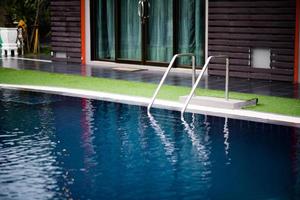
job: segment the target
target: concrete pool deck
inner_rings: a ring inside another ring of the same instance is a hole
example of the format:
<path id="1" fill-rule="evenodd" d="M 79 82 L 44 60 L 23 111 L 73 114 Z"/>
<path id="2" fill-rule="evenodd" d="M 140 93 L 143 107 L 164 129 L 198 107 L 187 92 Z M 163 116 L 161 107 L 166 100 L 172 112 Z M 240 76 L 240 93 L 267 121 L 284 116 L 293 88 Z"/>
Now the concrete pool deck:
<path id="1" fill-rule="evenodd" d="M 38 59 L 22 57 L 8 58 L 10 57 L 0 57 L 0 67 L 18 69 L 24 69 L 49 72 L 67 74 L 81 75 L 83 76 L 107 78 L 112 79 L 133 81 L 158 84 L 164 73 L 167 67 L 158 67 L 138 65 L 103 62 L 98 62 L 97 65 L 89 65 L 71 64 L 51 62 L 50 58 L 44 57 Z M 283 97 L 300 99 L 300 84 L 295 84 L 287 82 L 277 81 L 272 81 L 230 77 L 229 84 L 229 91 L 262 95 Z M 186 69 L 175 68 L 171 70 L 165 84 L 179 86 L 191 86 L 191 69 Z M 199 88 L 218 90 L 223 90 L 224 88 L 225 81 L 224 77 L 218 76 L 206 76 L 200 81 Z M 145 70 L 131 72 L 129 71 L 122 71 L 116 70 L 113 68 L 139 68 Z"/>
<path id="2" fill-rule="evenodd" d="M 76 89 L 72 89 L 56 87 L 36 86 L 26 85 L 22 85 L 0 84 L 0 88 L 9 89 L 48 93 L 62 95 L 66 96 L 87 98 L 106 101 L 142 106 L 147 106 L 151 99 L 149 98 L 108 93 L 92 91 Z M 245 110 L 241 109 L 231 109 L 217 108 L 205 106 L 189 105 L 186 112 L 225 117 L 238 119 L 259 122 L 280 124 L 281 125 L 292 126 L 300 128 L 300 117 L 295 117 L 276 114 L 266 113 L 254 111 Z M 153 107 L 171 110 L 180 111 L 183 105 L 182 103 L 173 101 L 161 100 L 159 99 L 154 102 Z"/>
<path id="3" fill-rule="evenodd" d="M 85 76 L 142 82 L 153 83 L 158 84 L 166 68 L 164 67 L 156 67 L 138 66 L 126 64 L 104 62 L 100 62 L 97 66 L 91 65 L 69 64 L 52 62 L 48 57 L 39 59 L 22 57 L 10 58 L 12 57 L 0 57 L 0 67 L 18 69 L 24 69 L 42 71 L 66 74 L 73 74 Z M 272 96 L 284 97 L 300 99 L 300 85 L 296 84 L 278 81 L 253 80 L 230 77 L 229 86 L 229 91 L 257 94 Z M 77 97 L 81 97 L 136 105 L 147 106 L 150 101 L 150 98 L 139 97 L 83 90 L 54 87 L 45 87 L 25 85 L 14 85 L 0 84 L 0 88 L 4 88 L 24 90 L 49 93 Z M 190 105 L 186 112 L 191 112 L 210 115 L 240 119 L 259 122 L 272 123 L 300 127 L 300 118 L 296 117 L 238 109 L 233 110 L 231 109 L 218 108 Z M 167 79 L 166 84 L 178 86 L 191 86 L 191 73 L 189 69 L 173 69 Z M 224 77 L 212 76 L 207 76 L 199 83 L 199 88 L 224 90 Z M 182 107 L 182 103 L 178 102 L 162 100 L 156 100 L 153 107 L 162 108 L 179 111 Z M 145 70 L 130 72 L 115 70 L 116 67 L 122 67 L 141 68 Z"/>

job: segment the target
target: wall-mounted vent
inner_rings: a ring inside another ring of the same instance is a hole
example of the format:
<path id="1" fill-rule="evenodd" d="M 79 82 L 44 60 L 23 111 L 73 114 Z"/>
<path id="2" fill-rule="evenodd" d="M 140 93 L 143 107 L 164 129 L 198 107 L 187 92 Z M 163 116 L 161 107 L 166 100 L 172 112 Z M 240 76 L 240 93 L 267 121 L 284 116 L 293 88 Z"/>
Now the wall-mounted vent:
<path id="1" fill-rule="evenodd" d="M 271 53 L 270 49 L 264 48 L 252 48 L 251 51 L 251 61 L 252 67 L 257 68 L 261 68 L 268 69 L 272 68 L 270 67 L 271 61 Z"/>
<path id="2" fill-rule="evenodd" d="M 55 57 L 58 58 L 67 58 L 66 52 L 55 52 Z"/>

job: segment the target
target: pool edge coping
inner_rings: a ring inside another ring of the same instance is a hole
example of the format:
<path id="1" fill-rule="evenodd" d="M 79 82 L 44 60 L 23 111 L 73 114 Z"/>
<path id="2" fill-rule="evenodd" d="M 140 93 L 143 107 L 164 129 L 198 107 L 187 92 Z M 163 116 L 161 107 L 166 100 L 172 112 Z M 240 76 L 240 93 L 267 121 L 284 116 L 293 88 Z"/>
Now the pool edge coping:
<path id="1" fill-rule="evenodd" d="M 98 100 L 108 101 L 118 103 L 123 103 L 132 105 L 143 106 L 147 106 L 150 102 L 150 98 L 136 96 L 132 96 L 112 93 L 93 91 L 89 90 L 77 89 L 73 89 L 60 87 L 42 86 L 26 85 L 4 84 L 0 84 L 0 88 L 9 89 L 48 93 L 66 96 L 75 97 L 88 98 Z M 190 105 L 185 112 L 194 113 L 229 118 L 259 122 L 276 124 L 288 126 L 292 126 L 300 128 L 300 117 L 297 117 L 284 115 L 269 113 L 239 109 L 228 109 L 211 107 L 205 106 Z M 157 108 L 171 110 L 180 111 L 183 105 L 182 103 L 173 101 L 163 100 L 157 99 L 153 105 L 154 108 Z"/>

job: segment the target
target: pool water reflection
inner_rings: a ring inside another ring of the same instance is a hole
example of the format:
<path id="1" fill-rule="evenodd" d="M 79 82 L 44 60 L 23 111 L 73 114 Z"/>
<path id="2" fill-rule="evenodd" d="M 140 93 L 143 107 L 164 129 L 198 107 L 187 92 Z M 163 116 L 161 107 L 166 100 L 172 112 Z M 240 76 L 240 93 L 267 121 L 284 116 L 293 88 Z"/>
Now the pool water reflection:
<path id="1" fill-rule="evenodd" d="M 73 98 L 54 95 L 7 90 L 0 90 L 0 199 L 297 199 L 300 194 L 299 162 L 300 149 L 299 140 L 300 132 L 297 128 L 214 117 L 210 116 L 187 114 L 186 121 L 181 121 L 179 112 L 155 109 L 149 117 L 144 107 L 126 105 L 80 98 Z"/>

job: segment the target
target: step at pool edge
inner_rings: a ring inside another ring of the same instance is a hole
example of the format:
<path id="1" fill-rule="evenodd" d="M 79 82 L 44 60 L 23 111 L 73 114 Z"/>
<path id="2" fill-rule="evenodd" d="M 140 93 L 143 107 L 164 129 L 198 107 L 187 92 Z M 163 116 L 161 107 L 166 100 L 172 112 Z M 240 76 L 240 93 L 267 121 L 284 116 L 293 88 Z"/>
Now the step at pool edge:
<path id="1" fill-rule="evenodd" d="M 257 98 L 248 100 L 241 100 L 231 99 L 227 100 L 224 98 L 211 97 L 199 96 L 193 96 L 189 104 L 203 106 L 215 107 L 219 108 L 234 109 L 240 109 L 244 107 L 253 106 L 257 105 L 258 101 L 258 99 Z M 182 96 L 179 98 L 180 102 L 184 103 L 187 97 L 188 96 Z"/>

